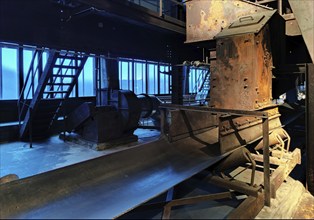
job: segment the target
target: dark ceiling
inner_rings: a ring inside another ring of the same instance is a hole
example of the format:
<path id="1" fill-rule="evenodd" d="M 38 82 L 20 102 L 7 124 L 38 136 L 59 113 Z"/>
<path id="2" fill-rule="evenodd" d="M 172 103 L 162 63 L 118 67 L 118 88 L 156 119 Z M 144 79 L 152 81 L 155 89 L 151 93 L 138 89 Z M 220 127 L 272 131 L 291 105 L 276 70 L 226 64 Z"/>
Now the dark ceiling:
<path id="1" fill-rule="evenodd" d="M 89 0 L 82 0 L 77 4 L 67 7 L 61 5 L 51 0 L 0 0 L 0 41 L 12 42 L 22 44 L 41 46 L 58 49 L 68 49 L 106 55 L 130 57 L 170 62 L 180 62 L 187 59 L 198 59 L 203 52 L 195 46 L 184 44 L 185 38 L 183 31 L 182 21 L 177 23 L 170 19 L 163 19 L 156 17 L 149 11 L 132 11 L 132 7 L 126 1 L 118 0 Z M 124 8 L 120 4 L 127 3 Z M 114 1 L 120 5 L 115 5 Z M 174 27 L 174 31 L 169 30 Z M 138 5 L 136 9 L 140 9 Z"/>

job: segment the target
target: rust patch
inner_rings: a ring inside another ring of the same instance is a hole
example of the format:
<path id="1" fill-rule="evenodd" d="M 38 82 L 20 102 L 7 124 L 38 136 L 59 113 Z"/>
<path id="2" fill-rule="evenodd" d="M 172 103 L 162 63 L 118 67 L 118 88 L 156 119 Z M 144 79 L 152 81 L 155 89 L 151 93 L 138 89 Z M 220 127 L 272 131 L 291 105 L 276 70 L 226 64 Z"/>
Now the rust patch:
<path id="1" fill-rule="evenodd" d="M 220 0 L 193 0 L 186 3 L 187 7 L 187 14 L 186 18 L 187 28 L 187 37 L 186 42 L 195 42 L 200 41 L 211 40 L 223 29 L 229 26 L 232 22 L 240 17 L 256 13 L 263 12 L 268 10 L 260 6 L 252 4 L 239 0 L 226 0 L 228 1 Z"/>
<path id="2" fill-rule="evenodd" d="M 217 108 L 248 110 L 257 110 L 271 104 L 272 74 L 272 56 L 270 52 L 269 33 L 268 26 L 266 25 L 259 34 L 245 34 L 217 39 L 217 51 L 216 70 L 212 72 L 212 77 L 216 80 L 212 81 L 210 106 Z"/>

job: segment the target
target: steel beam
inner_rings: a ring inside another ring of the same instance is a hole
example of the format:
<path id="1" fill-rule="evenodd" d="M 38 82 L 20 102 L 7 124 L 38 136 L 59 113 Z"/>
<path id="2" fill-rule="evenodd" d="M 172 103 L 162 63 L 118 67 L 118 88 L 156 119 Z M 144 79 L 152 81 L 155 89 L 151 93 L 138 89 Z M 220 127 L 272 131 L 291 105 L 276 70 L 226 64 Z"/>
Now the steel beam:
<path id="1" fill-rule="evenodd" d="M 158 13 L 144 8 L 131 2 L 118 0 L 109 0 L 105 1 L 101 0 L 78 0 L 79 2 L 90 6 L 95 8 L 95 12 L 98 14 L 109 17 L 113 17 L 121 20 L 125 20 L 131 23 L 152 25 L 169 30 L 185 35 L 185 23 L 169 16 L 163 15 L 162 12 Z"/>
<path id="2" fill-rule="evenodd" d="M 161 108 L 168 109 L 174 109 L 190 111 L 209 112 L 213 113 L 214 114 L 224 114 L 229 115 L 248 116 L 254 116 L 262 118 L 268 118 L 268 114 L 262 111 L 255 111 L 245 110 L 225 109 L 213 108 L 205 107 L 189 106 L 185 106 L 173 104 L 163 104 L 159 107 Z M 275 106 L 274 104 L 273 108 Z"/>

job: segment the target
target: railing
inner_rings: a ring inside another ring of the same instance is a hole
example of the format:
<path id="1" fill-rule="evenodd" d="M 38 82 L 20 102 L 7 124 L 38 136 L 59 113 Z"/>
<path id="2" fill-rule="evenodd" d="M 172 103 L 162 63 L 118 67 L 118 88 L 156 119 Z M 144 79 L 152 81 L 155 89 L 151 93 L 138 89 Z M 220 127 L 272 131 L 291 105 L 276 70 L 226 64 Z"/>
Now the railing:
<path id="1" fill-rule="evenodd" d="M 181 7 L 182 9 L 182 13 L 184 13 L 185 3 L 185 2 L 189 1 L 189 0 L 181 2 L 173 0 L 157 0 L 153 1 L 147 0 L 129 0 L 129 2 L 131 2 L 147 8 L 153 11 L 158 12 L 160 17 L 164 16 L 165 15 L 172 17 L 173 17 L 179 20 L 184 21 L 185 17 L 183 14 L 181 15 L 175 10 L 176 12 L 177 13 L 173 13 L 174 10 L 173 9 L 178 9 L 176 8 Z"/>
<path id="2" fill-rule="evenodd" d="M 27 75 L 17 103 L 18 107 L 19 127 L 21 126 L 22 117 L 27 111 L 30 106 L 27 102 L 27 101 L 30 97 L 30 93 L 31 94 L 33 98 L 35 91 L 35 78 L 37 74 L 39 75 L 40 68 L 42 61 L 42 56 L 44 52 L 44 48 L 37 48 L 34 53 L 31 61 Z M 35 69 L 34 70 L 34 66 L 36 58 L 38 59 L 37 65 Z M 30 79 L 30 83 L 29 85 L 29 81 Z"/>
<path id="3" fill-rule="evenodd" d="M 210 70 L 209 68 L 203 69 L 205 68 L 202 68 L 202 72 L 199 74 L 194 86 L 194 87 L 191 92 L 189 100 L 189 102 L 199 102 L 206 101 L 206 97 L 204 98 L 198 98 L 198 94 L 204 95 L 206 95 L 202 93 L 202 89 L 203 90 L 206 83 L 208 78 L 209 80 Z"/>

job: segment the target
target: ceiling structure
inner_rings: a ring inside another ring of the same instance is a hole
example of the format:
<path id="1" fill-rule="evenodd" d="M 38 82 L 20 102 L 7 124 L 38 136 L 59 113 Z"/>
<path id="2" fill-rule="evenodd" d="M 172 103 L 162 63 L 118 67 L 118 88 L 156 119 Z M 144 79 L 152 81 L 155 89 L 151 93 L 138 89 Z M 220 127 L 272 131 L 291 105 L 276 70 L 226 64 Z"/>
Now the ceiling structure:
<path id="1" fill-rule="evenodd" d="M 130 57 L 163 61 L 170 62 L 175 62 L 183 60 L 189 56 L 194 57 L 198 54 L 203 54 L 194 46 L 184 44 L 185 38 L 185 22 L 176 19 L 165 15 L 161 16 L 156 12 L 130 2 L 122 0 L 110 0 L 106 1 L 90 0 L 66 1 L 44 0 L 35 0 L 31 3 L 21 0 L 12 1 L 5 0 L 0 2 L 0 26 L 1 30 L 0 37 L 0 41 L 4 41 L 59 49 L 67 49 L 105 55 Z M 172 61 L 175 56 L 177 61 Z"/>

